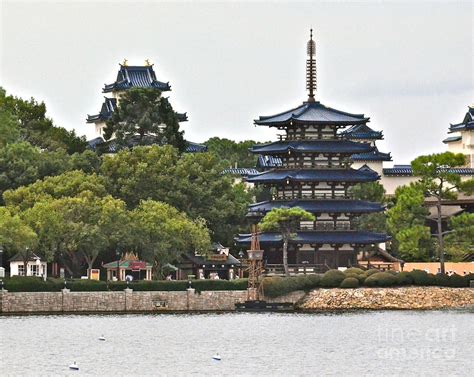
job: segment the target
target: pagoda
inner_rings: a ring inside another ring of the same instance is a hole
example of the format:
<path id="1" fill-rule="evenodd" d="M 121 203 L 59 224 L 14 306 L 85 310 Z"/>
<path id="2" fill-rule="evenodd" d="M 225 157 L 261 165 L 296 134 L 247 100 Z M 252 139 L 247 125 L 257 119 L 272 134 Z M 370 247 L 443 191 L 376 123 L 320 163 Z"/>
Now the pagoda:
<path id="1" fill-rule="evenodd" d="M 288 253 L 288 262 L 292 273 L 311 270 L 316 272 L 330 268 L 353 266 L 357 264 L 356 254 L 364 247 L 388 241 L 387 235 L 354 229 L 354 219 L 363 214 L 384 211 L 382 204 L 352 199 L 350 190 L 351 186 L 360 183 L 377 181 L 380 177 L 377 172 L 366 166 L 359 169 L 352 168 L 351 156 L 378 153 L 373 143 L 355 141 L 342 132 L 358 127 L 363 130 L 377 133 L 366 126 L 370 119 L 362 114 L 353 114 L 328 107 L 315 99 L 315 93 L 317 88 L 315 52 L 316 48 L 311 32 L 310 40 L 307 45 L 306 79 L 309 98 L 299 106 L 272 116 L 262 116 L 254 122 L 259 126 L 274 127 L 283 132 L 278 142 L 251 147 L 252 152 L 280 162 L 270 169 L 259 174 L 247 177 L 247 182 L 262 186 L 271 192 L 271 200 L 250 205 L 247 216 L 257 222 L 268 212 L 275 208 L 290 207 L 299 207 L 315 215 L 315 222 L 302 222 L 299 229 L 290 242 Z M 265 232 L 260 235 L 260 244 L 264 252 L 267 272 L 281 271 L 282 259 L 282 240 L 279 233 Z M 250 244 L 251 234 L 240 234 L 236 239 L 237 244 L 245 246 Z M 372 135 L 380 138 L 381 133 Z"/>

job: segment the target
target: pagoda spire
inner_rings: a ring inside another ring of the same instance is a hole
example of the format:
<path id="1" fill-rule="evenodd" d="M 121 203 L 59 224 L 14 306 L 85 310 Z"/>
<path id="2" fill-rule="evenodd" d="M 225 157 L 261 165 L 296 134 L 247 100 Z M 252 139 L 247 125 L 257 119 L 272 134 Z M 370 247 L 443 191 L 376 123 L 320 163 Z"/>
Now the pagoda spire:
<path id="1" fill-rule="evenodd" d="M 316 62 L 315 58 L 316 52 L 316 45 L 313 39 L 313 29 L 310 29 L 310 39 L 307 44 L 307 55 L 308 57 L 306 63 L 306 89 L 309 91 L 308 96 L 308 102 L 315 102 L 315 93 L 317 89 L 317 81 Z"/>

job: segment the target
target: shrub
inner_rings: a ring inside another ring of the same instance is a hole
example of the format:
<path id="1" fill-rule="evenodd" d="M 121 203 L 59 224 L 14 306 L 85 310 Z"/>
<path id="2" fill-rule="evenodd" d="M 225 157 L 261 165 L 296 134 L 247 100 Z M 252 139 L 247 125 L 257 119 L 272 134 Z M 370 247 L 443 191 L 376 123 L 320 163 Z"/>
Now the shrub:
<path id="1" fill-rule="evenodd" d="M 42 278 L 38 277 L 33 277 L 15 276 L 4 280 L 4 288 L 11 292 L 43 292 L 60 291 L 49 279 L 45 282 Z"/>
<path id="2" fill-rule="evenodd" d="M 359 284 L 363 284 L 366 278 L 364 274 L 346 273 L 345 274 L 346 278 L 356 278 L 358 280 Z"/>
<path id="3" fill-rule="evenodd" d="M 342 282 L 346 277 L 346 275 L 342 272 L 338 270 L 330 270 L 326 272 L 325 272 L 321 279 L 320 285 L 323 287 L 339 287 Z"/>
<path id="4" fill-rule="evenodd" d="M 359 281 L 357 278 L 351 277 L 347 277 L 341 282 L 340 287 L 341 288 L 355 288 L 359 287 Z"/>
<path id="5" fill-rule="evenodd" d="M 269 297 L 277 297 L 289 293 L 298 289 L 298 283 L 296 279 L 289 277 L 290 278 L 276 277 L 270 277 L 264 279 L 263 284 L 264 294 Z"/>
<path id="6" fill-rule="evenodd" d="M 91 280 L 87 280 L 83 279 L 85 280 L 73 280 L 72 282 L 68 282 L 67 287 L 68 288 L 72 291 L 80 292 L 85 291 L 106 291 L 108 290 L 106 282 L 102 281 Z M 63 284 L 64 286 L 64 282 L 62 282 Z"/>
<path id="7" fill-rule="evenodd" d="M 364 270 L 355 267 L 351 267 L 347 269 L 343 272 L 347 275 L 350 274 L 364 274 Z"/>
<path id="8" fill-rule="evenodd" d="M 366 279 L 364 283 L 366 286 L 373 287 L 385 287 L 392 286 L 397 284 L 397 278 L 393 275 L 389 273 L 385 272 L 379 272 L 373 274 Z"/>
<path id="9" fill-rule="evenodd" d="M 433 279 L 432 281 L 434 275 L 430 274 L 430 276 L 427 272 L 420 270 L 414 270 L 410 272 L 410 276 L 411 276 L 415 285 L 425 286 L 429 285 L 433 285 Z M 436 277 L 434 277 L 435 282 L 436 281 Z"/>
<path id="10" fill-rule="evenodd" d="M 452 274 L 454 275 L 449 276 L 449 286 L 452 287 L 468 287 L 469 285 L 468 281 L 462 276 L 461 276 L 457 274 Z"/>
<path id="11" fill-rule="evenodd" d="M 400 272 L 400 273 L 396 275 L 397 283 L 397 285 L 412 285 L 413 283 L 413 279 L 410 273 L 411 272 L 403 271 L 405 272 Z"/>
<path id="12" fill-rule="evenodd" d="M 436 275 L 435 274 L 436 285 L 441 286 L 446 286 L 446 287 L 450 286 L 450 278 L 446 274 L 442 274 L 440 273 Z"/>
<path id="13" fill-rule="evenodd" d="M 365 270 L 364 274 L 367 278 L 368 277 L 376 273 L 378 273 L 381 271 L 377 269 L 371 269 L 366 271 Z"/>

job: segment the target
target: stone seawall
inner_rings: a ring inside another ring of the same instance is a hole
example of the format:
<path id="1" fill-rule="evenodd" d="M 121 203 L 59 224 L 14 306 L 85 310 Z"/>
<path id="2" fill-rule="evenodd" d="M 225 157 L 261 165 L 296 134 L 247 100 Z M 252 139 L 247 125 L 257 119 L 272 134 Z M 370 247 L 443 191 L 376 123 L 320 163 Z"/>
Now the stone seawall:
<path id="1" fill-rule="evenodd" d="M 198 293 L 191 289 L 187 291 L 157 291 L 141 292 L 129 290 L 113 292 L 30 292 L 12 293 L 0 290 L 0 314 L 69 313 L 150 312 L 231 311 L 235 310 L 235 303 L 242 302 L 247 299 L 247 291 L 206 291 Z M 267 298 L 268 302 L 294 302 L 301 311 L 364 309 L 432 309 L 474 307 L 474 289 L 470 288 L 408 287 L 396 288 L 325 289 L 316 289 L 307 294 L 302 291 L 293 292 L 287 295 L 271 299 Z"/>
<path id="2" fill-rule="evenodd" d="M 136 291 L 128 290 L 113 292 L 70 292 L 66 291 L 60 292 L 26 292 L 12 293 L 4 291 L 0 293 L 0 313 L 6 314 L 21 313 L 93 313 L 120 312 L 176 312 L 199 311 L 234 311 L 236 302 L 244 302 L 247 298 L 247 291 L 205 291 L 198 293 L 192 289 L 187 291 Z M 283 300 L 295 303 L 305 295 L 302 291 L 292 293 L 275 301 Z"/>
<path id="3" fill-rule="evenodd" d="M 398 288 L 370 288 L 348 289 L 317 289 L 310 292 L 299 306 L 300 310 L 337 310 L 360 309 L 420 309 L 436 309 L 474 307 L 474 289 L 468 288 L 421 287 L 400 287 Z"/>

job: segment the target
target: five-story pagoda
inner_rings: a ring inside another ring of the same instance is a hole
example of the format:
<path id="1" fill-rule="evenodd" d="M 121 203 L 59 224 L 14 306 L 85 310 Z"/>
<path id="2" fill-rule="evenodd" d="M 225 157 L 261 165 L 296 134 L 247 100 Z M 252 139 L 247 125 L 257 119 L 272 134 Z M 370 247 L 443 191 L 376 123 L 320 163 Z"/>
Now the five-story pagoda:
<path id="1" fill-rule="evenodd" d="M 380 177 L 376 172 L 366 167 L 357 170 L 351 168 L 351 155 L 375 151 L 375 147 L 367 143 L 356 142 L 343 138 L 340 131 L 348 127 L 366 124 L 370 120 L 362 114 L 352 114 L 327 107 L 315 100 L 315 92 L 317 87 L 315 54 L 316 46 L 312 36 L 307 45 L 306 81 L 309 94 L 307 101 L 295 108 L 272 116 L 261 116 L 254 124 L 261 126 L 275 127 L 283 132 L 279 141 L 265 145 L 256 146 L 251 149 L 252 153 L 281 158 L 282 164 L 274 169 L 247 178 L 248 182 L 270 188 L 271 200 L 250 205 L 248 216 L 257 221 L 274 208 L 289 207 L 299 207 L 314 214 L 317 219 L 313 222 L 300 224 L 300 228 L 289 243 L 288 260 L 290 271 L 317 271 L 346 266 L 353 266 L 357 264 L 357 253 L 361 248 L 386 241 L 388 237 L 384 234 L 374 233 L 354 229 L 354 218 L 363 214 L 383 211 L 381 204 L 352 199 L 350 189 L 354 184 L 377 181 Z M 267 272 L 282 271 L 282 241 L 279 233 L 262 233 L 260 237 L 260 243 L 265 252 L 265 257 Z M 236 239 L 238 244 L 245 245 L 250 244 L 251 234 L 240 234 Z"/>

